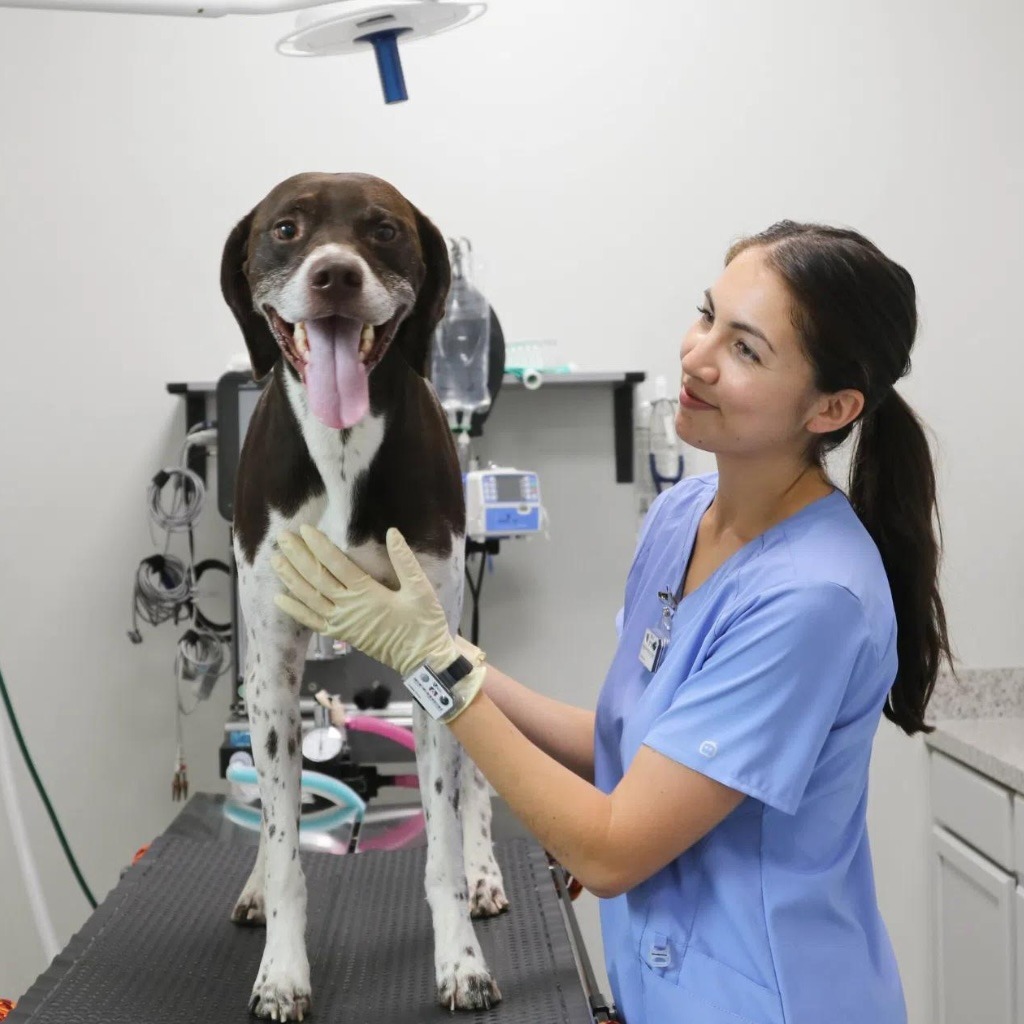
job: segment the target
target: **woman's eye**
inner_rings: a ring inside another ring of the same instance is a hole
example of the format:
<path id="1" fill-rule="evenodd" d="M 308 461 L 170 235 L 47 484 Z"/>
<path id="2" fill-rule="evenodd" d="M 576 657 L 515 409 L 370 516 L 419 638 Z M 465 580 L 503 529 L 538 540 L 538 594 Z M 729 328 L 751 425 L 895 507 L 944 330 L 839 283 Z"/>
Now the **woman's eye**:
<path id="1" fill-rule="evenodd" d="M 395 227 L 389 224 L 380 224 L 374 229 L 373 234 L 374 239 L 380 242 L 389 242 L 395 239 L 397 233 Z"/>
<path id="2" fill-rule="evenodd" d="M 298 234 L 298 226 L 294 221 L 288 220 L 283 220 L 276 223 L 273 228 L 273 235 L 280 240 L 287 241 L 293 240 Z"/>
<path id="3" fill-rule="evenodd" d="M 705 322 L 709 324 L 713 322 L 713 315 L 710 309 L 704 306 L 698 305 L 697 310 L 701 315 L 701 319 Z"/>
<path id="4" fill-rule="evenodd" d="M 742 340 L 737 340 L 736 346 L 742 358 L 757 363 L 761 361 L 758 353 Z"/>

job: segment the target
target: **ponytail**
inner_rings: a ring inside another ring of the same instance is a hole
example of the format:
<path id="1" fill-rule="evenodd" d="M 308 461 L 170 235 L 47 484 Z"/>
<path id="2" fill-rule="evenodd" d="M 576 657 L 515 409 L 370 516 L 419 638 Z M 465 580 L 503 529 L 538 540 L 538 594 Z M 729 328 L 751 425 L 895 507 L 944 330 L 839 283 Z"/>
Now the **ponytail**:
<path id="1" fill-rule="evenodd" d="M 883 714 L 909 735 L 933 730 L 923 719 L 941 661 L 952 662 L 945 613 L 938 587 L 938 571 L 941 549 L 941 530 L 936 502 L 936 484 L 930 449 L 919 418 L 894 389 L 889 388 L 861 421 L 860 434 L 851 468 L 849 501 L 878 547 L 890 584 L 897 625 L 898 670 Z"/>
<path id="2" fill-rule="evenodd" d="M 781 221 L 759 234 L 739 240 L 728 252 L 726 263 L 749 246 L 763 246 L 768 264 L 779 273 L 794 299 L 792 315 L 813 369 L 815 386 L 823 395 L 856 388 L 865 398 L 857 449 L 851 464 L 850 502 L 879 549 L 888 578 L 896 617 L 898 668 L 883 714 L 908 734 L 933 731 L 923 719 L 942 659 L 952 663 L 944 609 L 937 583 L 941 543 L 934 471 L 927 438 L 918 418 L 892 387 L 908 371 L 917 328 L 916 290 L 911 275 L 858 232 L 845 228 Z M 852 422 L 818 438 L 809 446 L 808 459 L 823 467 L 825 455 L 842 444 L 855 427 Z"/>

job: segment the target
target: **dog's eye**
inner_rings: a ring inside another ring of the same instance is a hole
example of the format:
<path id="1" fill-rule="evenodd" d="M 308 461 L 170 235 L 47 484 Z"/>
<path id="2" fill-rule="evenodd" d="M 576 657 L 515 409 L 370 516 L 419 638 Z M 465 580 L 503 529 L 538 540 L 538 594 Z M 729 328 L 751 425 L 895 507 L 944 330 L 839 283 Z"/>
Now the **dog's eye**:
<path id="1" fill-rule="evenodd" d="M 295 222 L 290 220 L 283 220 L 276 223 L 273 228 L 273 233 L 275 237 L 281 240 L 288 241 L 292 240 L 298 235 L 298 228 Z"/>
<path id="2" fill-rule="evenodd" d="M 395 228 L 391 224 L 383 223 L 374 228 L 373 233 L 374 239 L 380 242 L 389 242 L 395 239 L 397 233 Z"/>

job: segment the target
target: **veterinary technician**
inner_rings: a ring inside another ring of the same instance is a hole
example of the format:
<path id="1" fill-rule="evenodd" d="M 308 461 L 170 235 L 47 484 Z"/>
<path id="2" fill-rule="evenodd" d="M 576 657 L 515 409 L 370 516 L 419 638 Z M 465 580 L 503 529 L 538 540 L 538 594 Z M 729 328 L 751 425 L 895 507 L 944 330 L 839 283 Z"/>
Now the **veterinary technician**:
<path id="1" fill-rule="evenodd" d="M 396 592 L 371 580 L 315 529 L 282 537 L 277 569 L 292 595 L 277 599 L 296 619 L 321 633 L 340 637 L 405 674 L 423 662 L 440 673 L 467 652 L 475 667 L 457 685 L 449 726 L 500 795 L 551 853 L 602 901 L 602 931 L 615 1002 L 628 1024 L 901 1024 L 907 1017 L 894 955 L 877 906 L 865 820 L 871 743 L 882 713 L 909 734 L 926 729 L 924 714 L 940 661 L 950 654 L 938 584 L 934 472 L 923 427 L 893 386 L 907 371 L 916 329 L 915 287 L 909 274 L 856 232 L 784 222 L 733 246 L 681 347 L 682 388 L 675 429 L 686 443 L 716 454 L 717 474 L 683 480 L 652 503 L 627 580 L 616 651 L 594 713 L 544 697 L 483 662 L 482 652 L 450 636 L 442 611 L 412 552 L 394 529 L 386 540 L 401 587 Z M 860 423 L 848 496 L 829 482 L 822 459 Z M 553 650 L 552 672 L 568 671 L 572 660 Z"/>

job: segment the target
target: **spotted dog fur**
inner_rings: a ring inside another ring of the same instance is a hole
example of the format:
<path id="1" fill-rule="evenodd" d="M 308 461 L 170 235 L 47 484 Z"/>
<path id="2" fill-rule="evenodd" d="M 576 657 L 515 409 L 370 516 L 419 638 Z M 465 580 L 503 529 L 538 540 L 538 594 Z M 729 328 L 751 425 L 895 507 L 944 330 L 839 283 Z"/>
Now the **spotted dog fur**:
<path id="1" fill-rule="evenodd" d="M 300 175 L 279 185 L 231 232 L 222 261 L 222 289 L 245 335 L 256 377 L 271 375 L 254 413 L 240 459 L 233 540 L 242 613 L 248 633 L 245 692 L 263 813 L 257 860 L 231 914 L 237 924 L 266 925 L 266 945 L 249 1004 L 256 1014 L 278 1020 L 302 1020 L 312 1007 L 306 940 L 306 886 L 298 852 L 301 756 L 299 690 L 310 633 L 275 607 L 281 585 L 270 564 L 280 532 L 315 524 L 367 572 L 388 585 L 396 585 L 383 535 L 392 524 L 402 530 L 437 592 L 453 633 L 460 621 L 464 575 L 464 511 L 457 455 L 443 412 L 425 378 L 431 330 L 442 314 L 448 279 L 447 251 L 437 229 L 388 184 L 364 175 Z M 425 888 L 434 928 L 436 997 L 452 1009 L 484 1009 L 501 999 L 476 937 L 471 918 L 499 914 L 508 904 L 490 841 L 490 796 L 483 778 L 446 727 L 434 723 L 417 706 L 414 717 L 418 767 L 428 840 Z M 369 377 L 370 412 L 348 430 L 331 429 L 312 415 L 288 335 L 274 334 L 302 319 L 338 314 L 379 324 Z M 374 224 L 395 225 L 395 244 L 377 245 Z M 285 219 L 298 227 L 284 246 L 274 232 Z"/>

